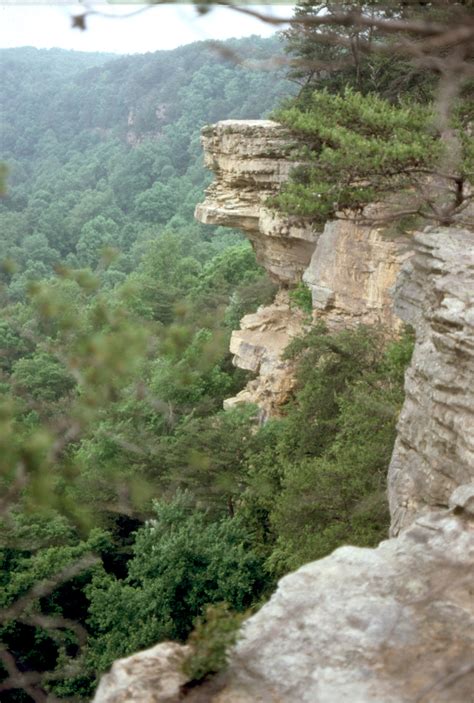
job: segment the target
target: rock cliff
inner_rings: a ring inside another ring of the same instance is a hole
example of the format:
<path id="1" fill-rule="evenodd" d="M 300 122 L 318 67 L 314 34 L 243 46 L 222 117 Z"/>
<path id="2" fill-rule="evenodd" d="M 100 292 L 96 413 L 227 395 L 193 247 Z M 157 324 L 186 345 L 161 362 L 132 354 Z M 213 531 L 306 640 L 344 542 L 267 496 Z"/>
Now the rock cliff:
<path id="1" fill-rule="evenodd" d="M 244 231 L 252 243 L 258 260 L 275 280 L 283 284 L 296 283 L 309 263 L 319 234 L 310 226 L 292 219 L 281 218 L 264 206 L 268 198 L 276 193 L 283 182 L 288 179 L 291 164 L 286 156 L 286 146 L 289 136 L 285 129 L 277 123 L 267 120 L 226 120 L 204 128 L 202 132 L 202 141 L 206 166 L 215 173 L 215 180 L 207 190 L 205 201 L 196 207 L 195 216 L 200 222 L 237 228 Z"/>
<path id="2" fill-rule="evenodd" d="M 416 348 L 406 379 L 406 396 L 389 473 L 389 493 L 393 536 L 372 550 L 345 546 L 283 578 L 271 600 L 244 624 L 239 641 L 231 653 L 229 669 L 211 681 L 183 691 L 180 663 L 187 650 L 169 642 L 115 663 L 111 673 L 103 678 L 94 703 L 176 703 L 185 699 L 193 703 L 464 703 L 471 700 L 474 687 L 474 607 L 473 603 L 474 521 L 474 233 L 461 229 L 434 228 L 414 236 L 415 255 L 411 256 L 404 241 L 385 239 L 379 231 L 344 223 L 330 223 L 311 241 L 314 249 L 303 275 L 312 289 L 314 312 L 335 327 L 360 321 L 396 323 L 397 316 L 416 327 Z M 235 332 L 230 345 L 238 365 L 261 373 L 253 386 L 243 391 L 273 412 L 277 407 L 274 388 L 284 396 L 292 373 L 280 358 L 287 340 L 305 326 L 304 318 L 291 312 L 286 291 L 280 291 L 274 304 L 244 318 L 240 330 Z M 265 154 L 248 145 L 249 161 L 261 163 L 249 169 L 269 193 L 272 172 L 282 178 L 285 166 L 263 165 Z M 220 213 L 225 212 L 225 189 L 220 175 L 231 172 L 237 156 L 229 145 L 217 171 L 221 186 Z M 223 136 L 236 140 L 236 122 L 226 134 L 222 122 L 207 133 L 217 160 Z M 255 199 L 253 221 L 243 220 L 255 240 L 264 236 L 259 229 L 258 203 Z M 265 266 L 270 244 L 268 238 L 259 250 Z M 281 145 L 279 129 L 271 122 L 268 130 L 279 135 L 274 144 L 276 152 Z M 260 124 L 248 127 L 250 135 L 268 131 Z M 403 261 L 403 267 L 392 298 L 391 286 Z M 246 175 L 242 182 L 252 190 Z M 223 214 L 219 224 L 228 224 Z"/>
<path id="3" fill-rule="evenodd" d="M 287 156 L 290 134 L 281 126 L 269 120 L 242 121 L 229 120 L 204 128 L 202 138 L 206 165 L 214 172 L 215 180 L 207 190 L 205 201 L 197 205 L 195 215 L 200 222 L 240 228 L 244 231 L 254 247 L 258 261 L 283 288 L 294 286 L 302 277 L 312 291 L 314 318 L 324 320 L 330 328 L 345 327 L 359 323 L 381 323 L 393 329 L 401 323 L 393 308 L 392 291 L 399 268 L 410 254 L 410 240 L 401 236 L 387 236 L 383 229 L 365 226 L 341 220 L 328 223 L 319 231 L 306 222 L 271 211 L 266 204 L 288 178 L 292 165 Z M 231 348 L 236 366 L 259 373 L 237 397 L 225 401 L 228 408 L 240 402 L 253 402 L 260 406 L 263 415 L 276 414 L 292 388 L 291 366 L 281 360 L 281 354 L 293 336 L 303 332 L 302 320 L 289 305 L 287 297 L 281 291 L 275 303 L 242 320 L 241 328 L 232 335 Z"/>
<path id="4" fill-rule="evenodd" d="M 282 355 L 290 340 L 294 337 L 302 334 L 305 327 L 305 316 L 300 310 L 291 305 L 286 291 L 282 290 L 277 293 L 274 304 L 260 307 L 256 313 L 247 315 L 240 321 L 240 330 L 234 331 L 231 338 L 230 351 L 234 355 L 233 362 L 237 367 L 257 373 L 257 377 L 248 383 L 244 390 L 234 397 L 224 401 L 224 408 L 229 409 L 241 403 L 255 403 L 261 408 L 261 418 L 278 415 L 280 406 L 286 401 L 294 385 L 293 368 L 292 362 L 283 359 Z"/>
<path id="5" fill-rule="evenodd" d="M 395 312 L 392 297 L 396 278 L 402 264 L 412 254 L 412 241 L 402 235 L 389 237 L 383 229 L 364 226 L 348 221 L 331 221 L 326 224 L 318 240 L 309 265 L 303 275 L 303 279 L 311 290 L 315 319 L 324 319 L 329 328 L 335 329 L 361 323 L 368 324 L 379 323 L 396 330 L 401 321 Z"/>
<path id="6" fill-rule="evenodd" d="M 471 570 L 474 562 L 474 487 L 464 487 L 453 494 L 450 511 L 431 513 L 419 519 L 400 537 L 382 542 L 376 550 L 343 546 L 326 558 L 309 564 L 283 578 L 270 601 L 244 625 L 241 638 L 232 653 L 228 672 L 210 683 L 191 689 L 185 699 L 192 703 L 399 703 L 465 703 L 470 700 L 474 684 L 474 620 Z M 177 703 L 182 699 L 179 690 L 179 659 L 185 652 L 176 645 L 164 643 L 152 649 L 115 663 L 111 674 L 103 679 L 93 703 Z"/>
<path id="7" fill-rule="evenodd" d="M 402 271 L 395 296 L 395 309 L 402 319 L 416 327 L 416 344 L 411 365 L 406 375 L 405 386 L 406 397 L 399 421 L 397 438 L 389 472 L 389 497 L 392 519 L 391 532 L 395 535 L 410 524 L 416 516 L 440 506 L 447 506 L 450 494 L 456 486 L 474 480 L 474 233 L 467 230 L 440 228 L 415 236 L 415 254 Z"/>

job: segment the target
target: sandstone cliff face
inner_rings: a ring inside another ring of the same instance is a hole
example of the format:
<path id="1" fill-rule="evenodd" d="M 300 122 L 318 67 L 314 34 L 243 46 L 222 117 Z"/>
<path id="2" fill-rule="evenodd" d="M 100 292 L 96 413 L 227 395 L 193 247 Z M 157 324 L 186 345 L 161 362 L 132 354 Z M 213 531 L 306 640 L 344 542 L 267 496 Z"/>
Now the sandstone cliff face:
<path id="1" fill-rule="evenodd" d="M 200 222 L 237 228 L 244 231 L 254 246 L 258 260 L 276 281 L 286 284 L 297 282 L 310 260 L 318 234 L 309 226 L 277 216 L 265 207 L 266 200 L 277 192 L 282 183 L 288 179 L 291 164 L 286 157 L 287 132 L 281 125 L 268 120 L 226 120 L 205 128 L 201 134 L 206 166 L 215 173 L 215 180 L 207 190 L 205 201 L 196 207 L 195 216 Z"/>
<path id="2" fill-rule="evenodd" d="M 465 703 L 470 700 L 474 684 L 472 653 L 474 645 L 474 620 L 471 570 L 474 563 L 474 489 L 466 487 L 453 495 L 450 511 L 431 513 L 419 519 L 401 537 L 382 542 L 376 550 L 348 547 L 340 548 L 324 559 L 314 562 L 283 578 L 271 600 L 244 625 L 241 638 L 231 656 L 229 671 L 212 682 L 191 690 L 186 699 L 191 703 L 428 703 Z M 177 703 L 181 699 L 177 688 L 179 663 L 170 661 L 170 642 L 116 663 L 114 676 L 104 677 L 94 703 Z M 166 681 L 174 683 L 176 693 L 160 697 L 157 693 Z M 155 667 L 149 666 L 145 677 L 141 661 L 155 658 Z M 122 682 L 120 689 L 113 685 L 114 678 Z M 157 683 L 157 672 L 161 672 L 162 682 Z"/>
<path id="3" fill-rule="evenodd" d="M 411 365 L 406 375 L 405 386 L 406 397 L 399 422 L 397 439 L 389 471 L 389 497 L 392 519 L 391 531 L 394 535 L 412 523 L 415 516 L 439 506 L 446 506 L 451 493 L 456 486 L 474 480 L 474 233 L 467 230 L 440 228 L 416 236 L 416 254 L 405 267 L 401 276 L 396 297 L 396 310 L 402 319 L 416 327 L 416 345 Z"/>
<path id="4" fill-rule="evenodd" d="M 413 259 L 413 239 L 390 237 L 382 230 L 341 220 L 327 223 L 321 233 L 268 211 L 264 202 L 288 177 L 291 166 L 285 153 L 289 135 L 280 125 L 270 121 L 224 121 L 206 129 L 202 139 L 207 164 L 215 173 L 215 181 L 209 188 L 205 202 L 197 206 L 196 215 L 201 221 L 242 228 L 248 235 L 262 264 L 282 284 L 291 285 L 302 277 L 312 291 L 314 320 L 324 320 L 332 330 L 360 323 L 382 323 L 394 330 L 404 321 L 416 327 L 417 339 L 413 362 L 406 379 L 406 399 L 399 425 L 399 433 L 389 473 L 389 492 L 393 535 L 411 523 L 416 515 L 447 504 L 450 493 L 458 485 L 474 479 L 474 235 L 470 231 L 453 228 L 433 231 L 416 236 L 416 253 Z M 289 306 L 287 294 L 281 291 L 275 303 L 242 320 L 241 329 L 232 334 L 231 347 L 236 365 L 259 374 L 236 398 L 228 399 L 226 408 L 241 402 L 255 402 L 261 407 L 263 416 L 276 414 L 292 388 L 292 368 L 280 356 L 292 337 L 304 331 L 304 320 Z M 398 273 L 405 263 L 404 273 L 397 287 L 397 299 L 394 303 L 394 288 Z"/>
<path id="5" fill-rule="evenodd" d="M 239 330 L 232 332 L 230 351 L 234 355 L 233 362 L 237 367 L 255 372 L 259 375 L 253 380 L 236 396 L 224 401 L 224 408 L 229 409 L 243 403 L 255 403 L 260 407 L 262 420 L 269 416 L 277 416 L 280 408 L 285 402 L 294 386 L 293 363 L 282 358 L 285 349 L 293 337 L 301 335 L 305 328 L 305 318 L 302 312 L 290 304 L 287 291 L 280 290 L 272 305 L 260 307 L 256 313 L 245 316 L 241 321 Z"/>
<path id="6" fill-rule="evenodd" d="M 327 223 L 316 245 L 310 264 L 304 273 L 303 279 L 311 289 L 315 319 L 324 319 L 329 328 L 336 329 L 362 323 L 366 324 L 381 323 L 394 330 L 400 325 L 400 321 L 394 310 L 392 295 L 395 282 L 402 263 L 411 256 L 411 241 L 406 237 L 401 236 L 389 238 L 382 229 L 361 226 L 349 221 L 333 221 Z"/>
<path id="7" fill-rule="evenodd" d="M 404 237 L 387 237 L 382 229 L 363 226 L 347 221 L 328 222 L 322 231 L 317 231 L 308 224 L 269 210 L 265 203 L 288 178 L 292 165 L 287 156 L 288 132 L 275 122 L 262 120 L 250 121 L 229 120 L 204 128 L 202 139 L 206 165 L 215 173 L 215 180 L 207 191 L 205 201 L 196 207 L 195 217 L 201 222 L 239 228 L 245 232 L 254 247 L 258 260 L 273 278 L 285 287 L 293 285 L 303 278 L 312 291 L 314 318 L 323 320 L 334 329 L 362 323 L 381 323 L 393 329 L 401 324 L 393 308 L 392 291 L 400 266 L 410 254 L 410 242 Z M 291 365 L 281 360 L 281 354 L 293 336 L 302 332 L 303 324 L 300 316 L 289 306 L 287 297 L 280 291 L 278 301 L 242 321 L 241 329 L 232 334 L 231 348 L 236 366 L 259 373 L 236 398 L 227 399 L 225 407 L 229 408 L 240 402 L 252 402 L 259 405 L 263 415 L 276 415 L 293 387 Z"/>

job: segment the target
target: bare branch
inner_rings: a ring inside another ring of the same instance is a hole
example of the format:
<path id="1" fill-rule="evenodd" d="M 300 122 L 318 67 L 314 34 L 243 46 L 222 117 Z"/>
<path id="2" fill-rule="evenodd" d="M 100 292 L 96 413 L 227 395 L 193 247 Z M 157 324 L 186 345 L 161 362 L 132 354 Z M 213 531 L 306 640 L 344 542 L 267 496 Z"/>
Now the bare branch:
<path id="1" fill-rule="evenodd" d="M 322 15 L 288 17 L 284 18 L 275 16 L 255 10 L 249 7 L 237 6 L 230 2 L 218 2 L 214 4 L 228 7 L 235 11 L 258 19 L 266 23 L 278 26 L 286 24 L 296 24 L 309 27 L 332 26 L 378 29 L 385 33 L 391 34 L 395 33 L 406 32 L 421 36 L 431 37 L 435 35 L 442 35 L 446 33 L 446 25 L 428 20 L 380 19 L 373 15 L 364 15 L 358 9 L 345 12 L 333 12 Z"/>
<path id="2" fill-rule="evenodd" d="M 36 703 L 48 703 L 48 697 L 44 690 L 35 687 L 34 684 L 41 682 L 41 675 L 37 672 L 30 672 L 24 673 L 19 670 L 12 654 L 0 643 L 0 659 L 8 674 L 8 678 L 0 684 L 0 691 L 14 689 L 21 689 L 27 693 Z M 49 702 L 52 703 L 51 697 Z"/>

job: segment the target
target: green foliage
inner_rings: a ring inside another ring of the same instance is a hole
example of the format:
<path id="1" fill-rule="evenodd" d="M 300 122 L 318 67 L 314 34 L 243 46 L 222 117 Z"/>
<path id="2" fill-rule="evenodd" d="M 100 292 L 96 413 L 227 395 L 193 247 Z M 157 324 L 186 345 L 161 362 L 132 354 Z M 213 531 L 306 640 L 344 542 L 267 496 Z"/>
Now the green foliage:
<path id="1" fill-rule="evenodd" d="M 6 196 L 7 190 L 7 186 L 8 168 L 6 164 L 0 161 L 0 197 Z"/>
<path id="2" fill-rule="evenodd" d="M 206 607 L 205 616 L 197 618 L 194 628 L 189 637 L 187 643 L 191 648 L 191 652 L 183 661 L 182 670 L 190 683 L 199 682 L 225 669 L 227 665 L 229 650 L 237 641 L 239 629 L 245 616 L 243 614 L 230 612 L 226 603 L 213 606 Z"/>
<path id="3" fill-rule="evenodd" d="M 50 354 L 46 352 L 39 352 L 32 357 L 20 359 L 13 364 L 11 378 L 15 388 L 19 394 L 26 393 L 30 394 L 33 399 L 40 402 L 49 402 L 57 400 L 74 388 L 75 384 L 74 378 L 70 375 L 61 363 Z"/>
<path id="4" fill-rule="evenodd" d="M 2 585 L 0 603 L 2 618 L 0 634 L 3 643 L 15 658 L 21 670 L 39 670 L 44 673 L 44 686 L 58 690 L 65 687 L 63 681 L 71 677 L 71 672 L 83 665 L 78 648 L 82 634 L 79 623 L 87 608 L 83 591 L 99 561 L 91 555 L 108 552 L 110 542 L 106 534 L 98 530 L 93 530 L 86 541 L 81 541 L 67 528 L 62 517 L 50 513 L 29 521 L 20 515 L 12 522 L 1 527 L 6 527 L 8 547 L 0 548 L 0 561 L 2 565 Z M 11 547 L 12 542 L 17 544 L 16 548 Z M 38 542 L 32 545 L 32 538 Z"/>
<path id="5" fill-rule="evenodd" d="M 163 231 L 173 229 L 200 239 L 201 254 L 193 257 L 204 264 L 203 251 L 215 253 L 218 245 L 208 241 L 211 233 L 193 221 L 194 209 L 210 179 L 202 165 L 199 132 L 203 124 L 226 118 L 261 118 L 291 87 L 281 73 L 257 71 L 237 66 L 219 57 L 203 42 L 145 56 L 116 57 L 98 54 L 86 55 L 75 52 L 16 49 L 2 50 L 1 111 L 3 157 L 9 172 L 9 186 L 0 203 L 0 261 L 15 262 L 16 268 L 0 275 L 12 300 L 24 300 L 29 282 L 49 277 L 58 263 L 96 268 L 111 288 L 137 265 L 136 255 L 144 241 L 156 240 Z M 227 42 L 228 48 L 249 58 L 266 59 L 279 52 L 278 40 L 253 38 Z M 122 252 L 105 272 L 101 254 L 109 246 Z"/>
<path id="6" fill-rule="evenodd" d="M 135 554 L 128 565 L 128 576 L 122 581 L 105 574 L 96 577 L 87 592 L 90 599 L 90 623 L 95 633 L 91 646 L 91 667 L 98 672 L 108 668 L 112 660 L 164 639 L 185 639 L 191 630 L 193 621 L 202 611 L 206 604 L 226 601 L 234 610 L 243 611 L 258 597 L 265 581 L 263 561 L 253 549 L 252 538 L 242 521 L 236 518 L 210 522 L 203 511 L 192 510 L 185 495 L 179 495 L 170 503 L 160 502 L 155 504 L 155 517 L 137 532 L 133 549 Z"/>
<path id="7" fill-rule="evenodd" d="M 218 513 L 226 512 L 231 517 L 235 514 L 242 489 L 246 483 L 246 454 L 248 447 L 252 442 L 252 427 L 257 415 L 257 409 L 251 406 L 217 413 L 205 418 L 189 418 L 180 425 L 175 434 L 164 446 L 170 484 L 174 487 L 188 488 L 192 493 L 199 504 L 211 508 Z"/>
<path id="8" fill-rule="evenodd" d="M 285 50 L 294 61 L 288 72 L 289 78 L 301 86 L 297 101 L 302 105 L 313 91 L 326 89 L 333 93 L 341 93 L 347 85 L 364 94 L 374 93 L 394 103 L 405 100 L 408 95 L 422 102 L 429 100 L 433 93 L 434 79 L 399 55 L 366 52 L 361 49 L 361 43 L 369 41 L 372 33 L 365 28 L 356 26 L 352 23 L 347 26 L 329 25 L 316 26 L 294 22 L 282 34 L 285 44 Z M 418 3 L 392 3 L 375 0 L 324 0 L 320 2 L 312 0 L 301 0 L 294 8 L 294 18 L 308 21 L 322 14 L 330 17 L 332 14 L 359 11 L 370 18 L 375 12 L 378 19 L 395 20 L 417 18 L 433 20 L 435 11 L 440 19 L 449 14 L 444 2 Z M 383 39 L 396 42 L 400 39 L 395 33 Z"/>
<path id="9" fill-rule="evenodd" d="M 2 106 L 9 170 L 9 191 L 0 205 L 3 319 L 0 324 L 0 498 L 2 615 L 9 609 L 2 634 L 22 671 L 54 671 L 42 681 L 39 694 L 91 699 L 95 679 L 115 658 L 171 637 L 185 641 L 198 617 L 188 675 L 199 680 L 222 668 L 243 613 L 271 592 L 276 576 L 345 543 L 374 544 L 385 534 L 387 519 L 384 483 L 411 345 L 408 337 L 390 344 L 379 330 L 365 328 L 333 334 L 318 326 L 290 348 L 298 372 L 294 398 L 282 410 L 283 416 L 259 426 L 257 409 L 249 406 L 222 413 L 222 399 L 237 394 L 249 376 L 233 367 L 228 352 L 229 333 L 242 317 L 273 298 L 274 287 L 239 234 L 215 228 L 213 233 L 191 220 L 194 208 L 208 180 L 199 160 L 199 125 L 225 117 L 260 117 L 287 87 L 274 76 L 236 67 L 209 57 L 201 45 L 151 55 L 115 59 L 31 50 L 3 51 L 7 79 Z M 413 115 L 407 107 L 394 112 L 351 93 L 344 107 L 327 96 L 321 97 L 326 133 L 315 141 L 327 150 L 327 178 L 343 165 L 329 153 L 336 137 L 346 150 L 366 144 L 365 168 L 390 129 L 401 139 Z M 273 52 L 276 41 L 244 40 L 228 44 L 263 59 Z M 301 284 L 290 293 L 293 303 L 310 313 L 309 290 Z M 52 586 L 18 611 L 15 604 L 46 578 Z M 99 560 L 73 576 L 67 571 L 92 551 Z M 30 620 L 34 615 L 60 618 L 61 627 L 50 627 L 51 620 Z M 364 124 L 379 134 L 374 147 Z M 24 695 L 18 691 L 7 694 L 12 702 Z M 315 140 L 309 115 L 309 147 Z M 66 569 L 60 584 L 53 579 Z M 127 124 L 133 104 L 133 125 Z"/>
<path id="10" fill-rule="evenodd" d="M 281 489 L 269 515 L 278 540 L 268 562 L 278 574 L 297 567 L 302 563 L 324 556 L 343 543 L 374 547 L 387 532 L 389 518 L 385 495 L 386 477 L 394 440 L 396 423 L 403 399 L 403 375 L 411 355 L 413 341 L 409 332 L 398 342 L 385 343 L 379 330 L 362 327 L 330 336 L 318 327 L 304 339 L 293 344 L 293 353 L 302 354 L 298 371 L 299 385 L 294 406 L 290 410 L 284 424 L 276 456 L 282 465 Z"/>
<path id="11" fill-rule="evenodd" d="M 416 174 L 432 170 L 441 152 L 441 144 L 433 127 L 433 115 L 428 107 L 412 104 L 396 106 L 374 95 L 364 96 L 346 87 L 342 95 L 333 95 L 325 91 L 313 93 L 304 109 L 296 105 L 279 110 L 275 117 L 293 131 L 303 145 L 296 148 L 295 157 L 300 163 L 295 169 L 290 182 L 273 201 L 287 213 L 310 217 L 319 223 L 335 217 L 338 212 L 360 210 L 370 203 L 386 200 L 393 193 L 408 193 L 414 186 Z"/>
<path id="12" fill-rule="evenodd" d="M 312 296 L 310 288 L 302 281 L 289 292 L 290 305 L 291 303 L 300 309 L 308 315 L 311 315 L 313 309 L 312 306 Z"/>

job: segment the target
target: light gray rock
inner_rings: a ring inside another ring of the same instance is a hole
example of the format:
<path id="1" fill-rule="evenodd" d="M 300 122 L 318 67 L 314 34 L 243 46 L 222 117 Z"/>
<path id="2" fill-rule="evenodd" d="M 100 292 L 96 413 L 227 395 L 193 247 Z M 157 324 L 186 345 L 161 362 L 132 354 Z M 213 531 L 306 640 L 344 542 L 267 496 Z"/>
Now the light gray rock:
<path id="1" fill-rule="evenodd" d="M 306 565 L 281 580 L 275 593 L 267 604 L 244 624 L 241 638 L 231 654 L 229 670 L 213 682 L 190 690 L 185 701 L 197 703 L 469 703 L 474 689 L 474 614 L 473 610 L 474 524 L 471 514 L 458 503 L 456 513 L 445 511 L 422 516 L 399 537 L 382 542 L 377 549 L 342 547 L 326 558 Z M 185 651 L 177 645 L 166 643 L 116 663 L 111 673 L 103 677 L 94 703 L 177 703 L 176 688 L 182 681 L 178 661 Z"/>
<path id="2" fill-rule="evenodd" d="M 457 511 L 461 510 L 470 516 L 474 517 L 474 483 L 461 486 L 456 489 L 451 496 L 449 502 L 449 507 L 453 510 Z"/>
<path id="3" fill-rule="evenodd" d="M 398 433 L 389 471 L 389 500 L 392 519 L 391 534 L 395 535 L 408 526 L 416 516 L 440 506 L 448 506 L 449 497 L 456 487 L 474 481 L 474 233 L 465 229 L 433 228 L 415 237 L 416 247 L 415 254 L 401 274 L 395 295 L 395 311 L 416 329 L 416 343 L 412 361 L 405 380 L 405 400 L 398 424 Z"/>
<path id="4" fill-rule="evenodd" d="M 263 608 L 244 625 L 243 636 L 233 655 L 225 689 L 212 700 L 221 703 L 372 703 L 467 703 L 474 689 L 474 616 L 472 595 L 474 558 L 474 525 L 466 514 L 458 515 L 433 513 L 418 520 L 400 538 L 384 541 L 375 550 L 350 547 L 340 548 L 327 558 L 309 564 L 282 579 L 275 594 Z"/>
<path id="5" fill-rule="evenodd" d="M 177 703 L 180 699 L 180 688 L 185 681 L 185 677 L 181 672 L 181 663 L 189 649 L 173 642 L 164 642 L 144 651 L 135 654 L 129 657 L 115 661 L 110 672 L 102 676 L 93 703 Z"/>

